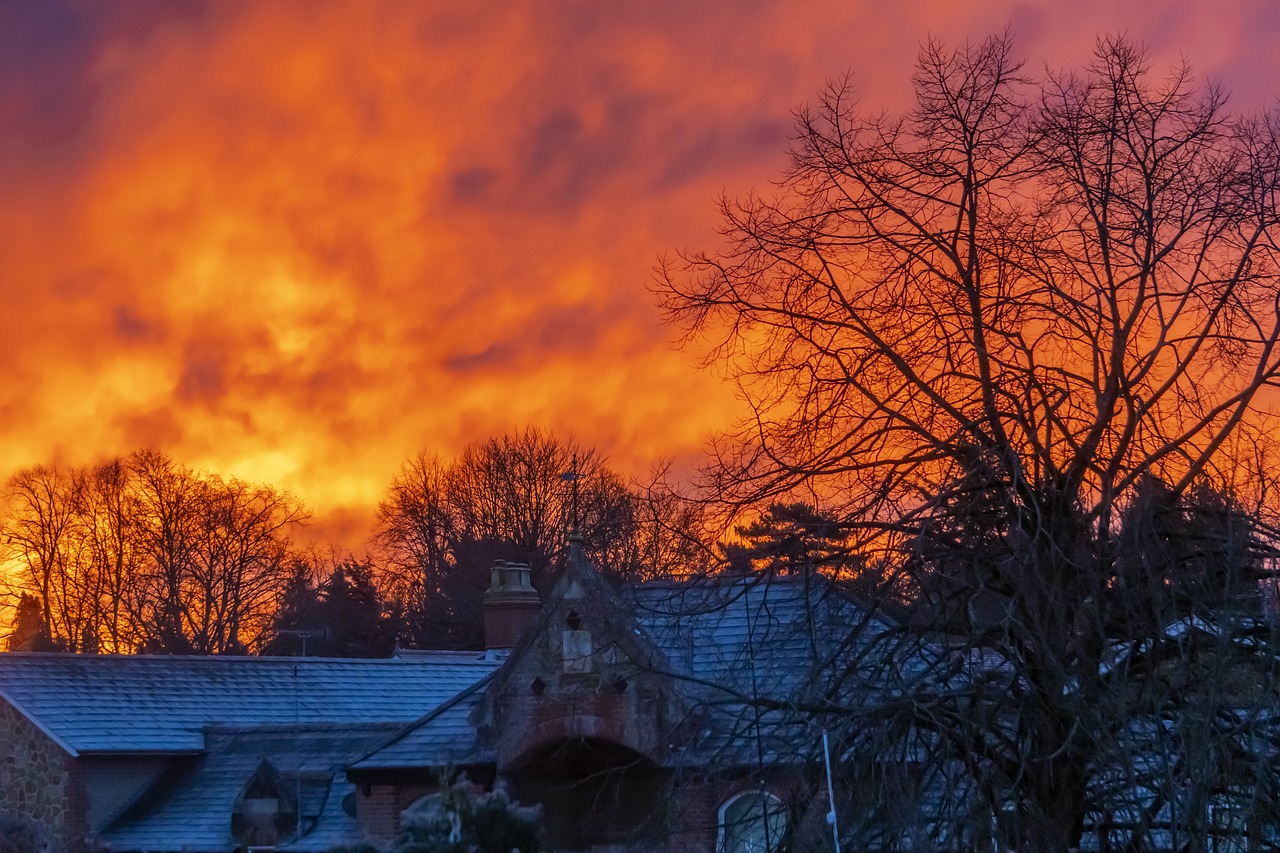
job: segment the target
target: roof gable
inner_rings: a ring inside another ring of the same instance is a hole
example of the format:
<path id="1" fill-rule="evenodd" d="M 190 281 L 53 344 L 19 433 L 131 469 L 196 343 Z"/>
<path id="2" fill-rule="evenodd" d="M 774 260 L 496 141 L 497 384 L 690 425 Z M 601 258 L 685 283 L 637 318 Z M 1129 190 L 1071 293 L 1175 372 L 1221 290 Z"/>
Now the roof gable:
<path id="1" fill-rule="evenodd" d="M 590 668 L 588 658 L 600 652 L 607 654 L 611 665 L 628 663 L 639 671 L 663 672 L 670 668 L 662 650 L 637 623 L 628 602 L 611 588 L 583 555 L 580 538 L 571 540 L 565 568 L 545 602 L 536 624 L 512 651 L 479 702 L 471 721 L 482 723 L 492 719 L 492 699 L 504 691 L 510 678 L 522 669 L 535 644 L 542 638 L 559 634 L 559 646 L 566 667 L 573 667 L 575 659 Z M 608 649 L 596 645 L 591 639 L 571 636 L 582 632 L 609 635 Z"/>

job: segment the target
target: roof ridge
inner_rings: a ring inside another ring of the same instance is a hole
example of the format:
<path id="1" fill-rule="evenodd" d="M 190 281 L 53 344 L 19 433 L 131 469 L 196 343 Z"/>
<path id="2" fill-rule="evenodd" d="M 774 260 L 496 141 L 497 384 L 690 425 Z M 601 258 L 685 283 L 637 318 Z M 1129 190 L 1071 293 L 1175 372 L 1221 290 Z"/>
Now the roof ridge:
<path id="1" fill-rule="evenodd" d="M 361 721 L 351 722 L 316 721 L 312 722 L 245 724 L 214 722 L 203 725 L 202 732 L 209 734 L 246 734 L 280 732 L 328 732 L 375 731 L 379 729 L 401 729 L 406 724 L 395 721 Z"/>
<path id="2" fill-rule="evenodd" d="M 220 655 L 180 655 L 115 653 L 91 654 L 72 652 L 43 652 L 7 651 L 0 653 L 0 662 L 7 658 L 95 661 L 184 662 L 243 664 L 277 664 L 320 663 L 364 665 L 376 664 L 411 665 L 425 665 L 431 662 L 418 659 L 414 656 L 405 657 L 369 658 L 322 657 L 314 656 Z M 457 660 L 450 664 L 471 663 L 490 666 L 495 662 L 483 660 L 483 652 L 476 651 L 476 660 Z M 412 650 L 427 653 L 447 652 L 451 650 Z"/>

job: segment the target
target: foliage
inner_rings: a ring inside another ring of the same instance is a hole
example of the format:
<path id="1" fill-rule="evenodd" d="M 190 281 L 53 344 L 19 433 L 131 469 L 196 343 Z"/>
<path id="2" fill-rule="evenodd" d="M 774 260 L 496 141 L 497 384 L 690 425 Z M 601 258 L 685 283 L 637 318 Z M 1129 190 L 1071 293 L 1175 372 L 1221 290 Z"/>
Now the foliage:
<path id="1" fill-rule="evenodd" d="M 1276 737 L 1264 712 L 1276 699 L 1274 640 L 1257 610 L 1257 584 L 1268 576 L 1265 437 L 1273 425 L 1259 395 L 1280 377 L 1280 115 L 1231 116 L 1219 88 L 1197 86 L 1184 66 L 1156 80 L 1141 49 L 1123 39 L 1103 39 L 1087 68 L 1032 78 L 1014 58 L 1007 36 L 950 51 L 929 43 L 920 54 L 914 108 L 901 117 L 860 113 L 849 80 L 836 81 L 798 115 L 790 166 L 776 195 L 721 203 L 726 249 L 665 262 L 657 285 L 666 309 L 736 375 L 752 416 L 719 445 L 704 486 L 732 510 L 816 494 L 884 573 L 883 594 L 911 612 L 895 629 L 854 629 L 846 646 L 856 660 L 891 659 L 897 668 L 867 676 L 865 665 L 832 666 L 825 721 L 849 745 L 910 766 L 907 782 L 933 814 L 902 837 L 1043 851 L 1077 848 L 1087 833 L 1127 848 L 1204 843 L 1209 822 L 1235 802 L 1266 803 L 1276 772 L 1258 759 L 1233 784 L 1211 764 Z"/>
<path id="2" fill-rule="evenodd" d="M 374 581 L 372 564 L 347 557 L 337 561 L 325 579 L 317 585 L 312 583 L 313 568 L 300 559 L 283 593 L 272 624 L 271 637 L 264 645 L 264 654 L 283 655 L 303 654 L 322 657 L 384 658 L 393 653 L 400 621 L 383 600 Z"/>
<path id="3" fill-rule="evenodd" d="M 784 503 L 771 503 L 752 523 L 735 527 L 738 541 L 720 544 L 720 551 L 725 561 L 732 569 L 791 574 L 806 571 L 819 571 L 840 577 L 849 577 L 860 573 L 863 563 L 848 547 L 849 533 L 841 527 L 839 519 L 808 504 L 800 502 Z"/>
<path id="4" fill-rule="evenodd" d="M 540 808 L 516 805 L 504 790 L 498 789 L 488 793 L 480 792 L 463 776 L 446 786 L 425 805 L 406 812 L 402 820 L 403 835 L 391 846 L 391 853 L 537 853 L 540 847 Z"/>
<path id="5" fill-rule="evenodd" d="M 40 652 L 58 651 L 59 647 L 50 635 L 44 619 L 39 599 L 24 593 L 19 596 L 12 630 L 8 639 L 8 650 L 13 651 Z"/>

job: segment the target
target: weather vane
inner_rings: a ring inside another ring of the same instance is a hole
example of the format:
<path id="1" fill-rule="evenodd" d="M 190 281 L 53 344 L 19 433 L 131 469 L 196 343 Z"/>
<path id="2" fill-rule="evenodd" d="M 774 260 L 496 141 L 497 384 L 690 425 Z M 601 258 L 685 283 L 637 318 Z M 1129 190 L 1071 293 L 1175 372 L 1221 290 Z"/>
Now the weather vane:
<path id="1" fill-rule="evenodd" d="M 579 488 L 578 483 L 580 476 L 578 469 L 578 457 L 576 452 L 572 455 L 571 469 L 560 476 L 562 481 L 571 484 L 571 520 L 570 534 L 578 533 L 579 529 Z"/>

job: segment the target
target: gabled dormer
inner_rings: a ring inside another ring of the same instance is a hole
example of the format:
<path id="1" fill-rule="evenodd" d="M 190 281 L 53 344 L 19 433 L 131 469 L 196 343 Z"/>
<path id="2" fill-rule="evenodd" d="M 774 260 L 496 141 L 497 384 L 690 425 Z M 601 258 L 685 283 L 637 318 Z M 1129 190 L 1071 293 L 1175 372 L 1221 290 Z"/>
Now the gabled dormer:
<path id="1" fill-rule="evenodd" d="M 270 761 L 263 760 L 249 779 L 234 804 L 231 817 L 232 835 L 242 847 L 274 847 L 298 834 L 299 805 L 294 788 L 286 784 L 280 773 Z"/>
<path id="2" fill-rule="evenodd" d="M 579 540 L 573 537 L 564 569 L 543 605 L 533 629 L 518 643 L 487 689 L 470 720 L 495 757 L 497 773 L 522 801 L 542 803 L 549 840 L 562 849 L 583 849 L 596 845 L 646 843 L 661 831 L 673 776 L 667 765 L 686 708 L 662 652 L 639 626 L 628 606 L 585 558 Z"/>
<path id="3" fill-rule="evenodd" d="M 532 629 L 517 645 L 487 690 L 472 719 L 497 756 L 499 771 L 539 743 L 558 738 L 597 737 L 615 741 L 657 762 L 663 762 L 671 743 L 670 735 L 683 710 L 678 687 L 667 674 L 670 670 L 664 655 L 638 625 L 627 605 L 583 555 L 580 538 L 572 537 L 565 567 L 547 598 Z"/>

